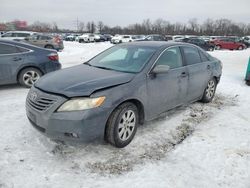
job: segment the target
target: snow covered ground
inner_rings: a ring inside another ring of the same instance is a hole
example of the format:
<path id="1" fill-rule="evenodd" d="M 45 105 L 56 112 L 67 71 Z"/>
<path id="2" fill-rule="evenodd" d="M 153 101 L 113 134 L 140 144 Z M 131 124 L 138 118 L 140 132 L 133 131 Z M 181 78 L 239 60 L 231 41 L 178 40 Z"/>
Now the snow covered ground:
<path id="1" fill-rule="evenodd" d="M 31 127 L 26 117 L 24 105 L 28 90 L 17 85 L 0 87 L 0 133 L 0 188 L 10 187 L 31 188 L 51 188 L 72 187 L 76 188 L 95 187 L 116 187 L 149 187 L 180 188 L 184 187 L 193 188 L 201 188 L 205 187 L 214 188 L 220 187 L 243 188 L 250 188 L 250 182 L 250 87 L 245 85 L 244 78 L 247 64 L 250 53 L 250 49 L 242 51 L 219 51 L 211 52 L 212 55 L 223 61 L 223 75 L 217 91 L 216 99 L 210 104 L 195 103 L 185 107 L 179 108 L 168 113 L 167 117 L 148 123 L 140 127 L 133 142 L 124 149 L 117 149 L 110 146 L 101 140 L 91 143 L 83 143 L 79 144 L 73 143 L 56 143 L 43 136 Z M 70 42 L 65 42 L 65 50 L 59 54 L 64 68 L 81 63 L 112 45 L 108 43 L 86 44 Z"/>

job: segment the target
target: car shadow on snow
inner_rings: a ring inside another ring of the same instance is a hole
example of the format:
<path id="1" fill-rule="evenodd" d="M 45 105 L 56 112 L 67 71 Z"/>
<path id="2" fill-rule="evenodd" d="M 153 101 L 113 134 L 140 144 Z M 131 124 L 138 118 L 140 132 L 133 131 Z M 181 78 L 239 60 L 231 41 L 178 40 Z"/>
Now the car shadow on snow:
<path id="1" fill-rule="evenodd" d="M 91 143 L 80 143 L 58 142 L 60 143 L 50 142 L 50 144 L 55 144 L 49 151 L 55 158 L 59 158 L 67 161 L 71 161 L 69 168 L 76 173 L 81 173 L 81 171 L 86 171 L 106 176 L 107 175 L 118 175 L 132 170 L 137 165 L 142 165 L 147 162 L 158 161 L 165 157 L 169 151 L 173 150 L 177 145 L 181 143 L 194 132 L 198 125 L 210 119 L 218 113 L 221 109 L 237 105 L 238 100 L 237 96 L 225 96 L 218 94 L 210 104 L 205 104 L 197 102 L 187 106 L 183 106 L 168 112 L 165 116 L 153 121 L 149 122 L 138 128 L 137 133 L 131 144 L 124 148 L 120 149 L 115 148 L 100 140 L 97 140 Z M 40 140 L 45 139 L 41 137 Z"/>
<path id="2" fill-rule="evenodd" d="M 0 86 L 0 91 L 3 90 L 10 90 L 23 89 L 27 89 L 28 91 L 29 88 L 22 87 L 21 85 L 17 84 L 12 84 L 10 85 L 4 85 Z"/>

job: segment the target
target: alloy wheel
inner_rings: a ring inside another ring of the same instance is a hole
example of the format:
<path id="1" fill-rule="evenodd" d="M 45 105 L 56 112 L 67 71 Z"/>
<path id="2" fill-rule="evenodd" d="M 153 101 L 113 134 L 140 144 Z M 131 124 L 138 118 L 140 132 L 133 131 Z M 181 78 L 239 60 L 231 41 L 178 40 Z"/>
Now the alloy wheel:
<path id="1" fill-rule="evenodd" d="M 213 97 L 215 90 L 215 86 L 216 88 L 214 81 L 212 80 L 211 79 L 208 83 L 206 90 L 206 96 L 209 100 L 210 99 Z"/>
<path id="2" fill-rule="evenodd" d="M 125 141 L 129 139 L 133 133 L 136 123 L 136 116 L 134 111 L 130 110 L 126 111 L 125 111 L 123 115 L 122 115 L 120 120 L 119 123 L 118 128 L 118 132 L 119 138 L 123 141 Z"/>
<path id="3" fill-rule="evenodd" d="M 31 87 L 40 77 L 39 73 L 35 72 L 37 71 L 29 70 L 31 71 L 27 71 L 23 76 L 23 81 L 26 85 Z"/>

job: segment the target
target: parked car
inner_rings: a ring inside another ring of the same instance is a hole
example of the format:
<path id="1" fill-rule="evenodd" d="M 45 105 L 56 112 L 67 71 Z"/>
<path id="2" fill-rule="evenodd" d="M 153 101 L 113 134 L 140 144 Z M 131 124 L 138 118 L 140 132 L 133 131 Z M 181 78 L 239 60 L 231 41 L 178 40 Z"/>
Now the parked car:
<path id="1" fill-rule="evenodd" d="M 103 35 L 97 34 L 95 34 L 94 37 L 94 41 L 97 42 L 102 42 L 106 41 L 106 39 Z"/>
<path id="2" fill-rule="evenodd" d="M 224 37 L 226 38 L 223 38 L 212 41 L 215 45 L 215 48 L 218 50 L 222 49 L 237 50 L 242 50 L 246 48 L 246 45 L 241 42 L 237 39 L 228 37 Z"/>
<path id="3" fill-rule="evenodd" d="M 250 36 L 244 36 L 246 37 L 242 37 L 241 42 L 245 44 L 248 49 L 250 46 Z"/>
<path id="4" fill-rule="evenodd" d="M 138 40 L 136 41 L 166 41 L 165 37 L 161 35 L 153 34 L 155 35 L 147 35 L 144 39 Z"/>
<path id="5" fill-rule="evenodd" d="M 11 31 L 7 32 L 2 35 L 1 34 L 1 38 L 12 40 L 20 41 L 25 39 L 26 38 L 31 36 L 35 34 L 36 34 L 36 32 L 24 31 Z"/>
<path id="6" fill-rule="evenodd" d="M 59 36 L 52 36 L 41 34 L 37 34 L 29 37 L 25 38 L 25 42 L 44 48 L 54 49 L 60 51 L 58 50 L 63 50 L 64 48 L 63 42 Z"/>
<path id="7" fill-rule="evenodd" d="M 95 34 L 86 33 L 84 34 L 78 37 L 80 38 L 78 39 L 79 41 L 79 43 L 85 42 L 86 43 L 91 42 L 95 42 Z"/>
<path id="8" fill-rule="evenodd" d="M 204 40 L 200 38 L 186 38 L 181 41 L 185 42 L 190 43 L 198 46 L 207 51 L 213 51 L 215 49 L 215 45 L 213 43 L 207 42 Z"/>
<path id="9" fill-rule="evenodd" d="M 123 36 L 121 35 L 116 35 L 113 37 L 112 38 L 110 42 L 113 44 L 123 43 L 122 42 L 121 40 Z"/>
<path id="10" fill-rule="evenodd" d="M 27 96 L 26 105 L 27 116 L 31 123 L 36 129 L 50 137 L 61 140 L 69 139 L 71 140 L 88 141 L 98 137 L 104 137 L 106 141 L 117 147 L 124 147 L 131 142 L 136 132 L 138 125 L 158 117 L 167 111 L 176 107 L 200 100 L 205 103 L 211 101 L 215 94 L 216 87 L 220 80 L 222 67 L 220 61 L 210 55 L 200 48 L 194 45 L 186 43 L 156 42 L 134 42 L 130 43 L 123 43 L 110 48 L 96 56 L 84 64 L 61 70 L 43 77 L 32 87 Z"/>
<path id="11" fill-rule="evenodd" d="M 61 65 L 58 60 L 58 53 L 54 50 L 45 49 L 41 48 L 21 42 L 0 39 L 0 85 L 19 83 L 26 87 L 30 87 L 43 75 L 50 72 L 60 69 Z"/>
<path id="12" fill-rule="evenodd" d="M 131 35 L 118 35 L 114 36 L 111 40 L 111 43 L 115 44 L 122 43 L 133 42 L 134 40 L 133 36 Z"/>
<path id="13" fill-rule="evenodd" d="M 102 35 L 105 39 L 105 41 L 111 41 L 111 40 L 113 36 L 114 35 L 108 34 L 102 34 Z"/>
<path id="14" fill-rule="evenodd" d="M 79 36 L 81 35 L 79 34 L 70 34 L 72 35 L 67 35 L 64 40 L 67 41 L 77 41 Z"/>
<path id="15" fill-rule="evenodd" d="M 132 37 L 133 41 L 139 41 L 145 39 L 147 37 L 144 35 L 133 35 Z"/>

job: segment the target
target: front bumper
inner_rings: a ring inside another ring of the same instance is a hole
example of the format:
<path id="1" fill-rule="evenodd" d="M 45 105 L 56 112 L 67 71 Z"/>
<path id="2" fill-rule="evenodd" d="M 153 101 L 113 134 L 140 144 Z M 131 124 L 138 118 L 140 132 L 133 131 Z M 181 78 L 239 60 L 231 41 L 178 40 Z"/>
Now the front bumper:
<path id="1" fill-rule="evenodd" d="M 88 110 L 83 111 L 65 112 L 55 112 L 58 107 L 68 99 L 60 96 L 50 94 L 43 92 L 36 88 L 32 87 L 27 97 L 26 102 L 26 113 L 29 120 L 34 127 L 42 133 L 49 137 L 53 139 L 64 140 L 69 140 L 90 141 L 98 137 L 104 137 L 105 126 L 108 116 L 107 110 L 104 108 L 96 108 Z M 40 100 L 42 98 L 50 99 L 56 102 L 44 110 L 39 109 L 40 107 L 36 103 L 31 101 L 30 95 L 35 92 L 37 96 L 37 100 Z"/>

